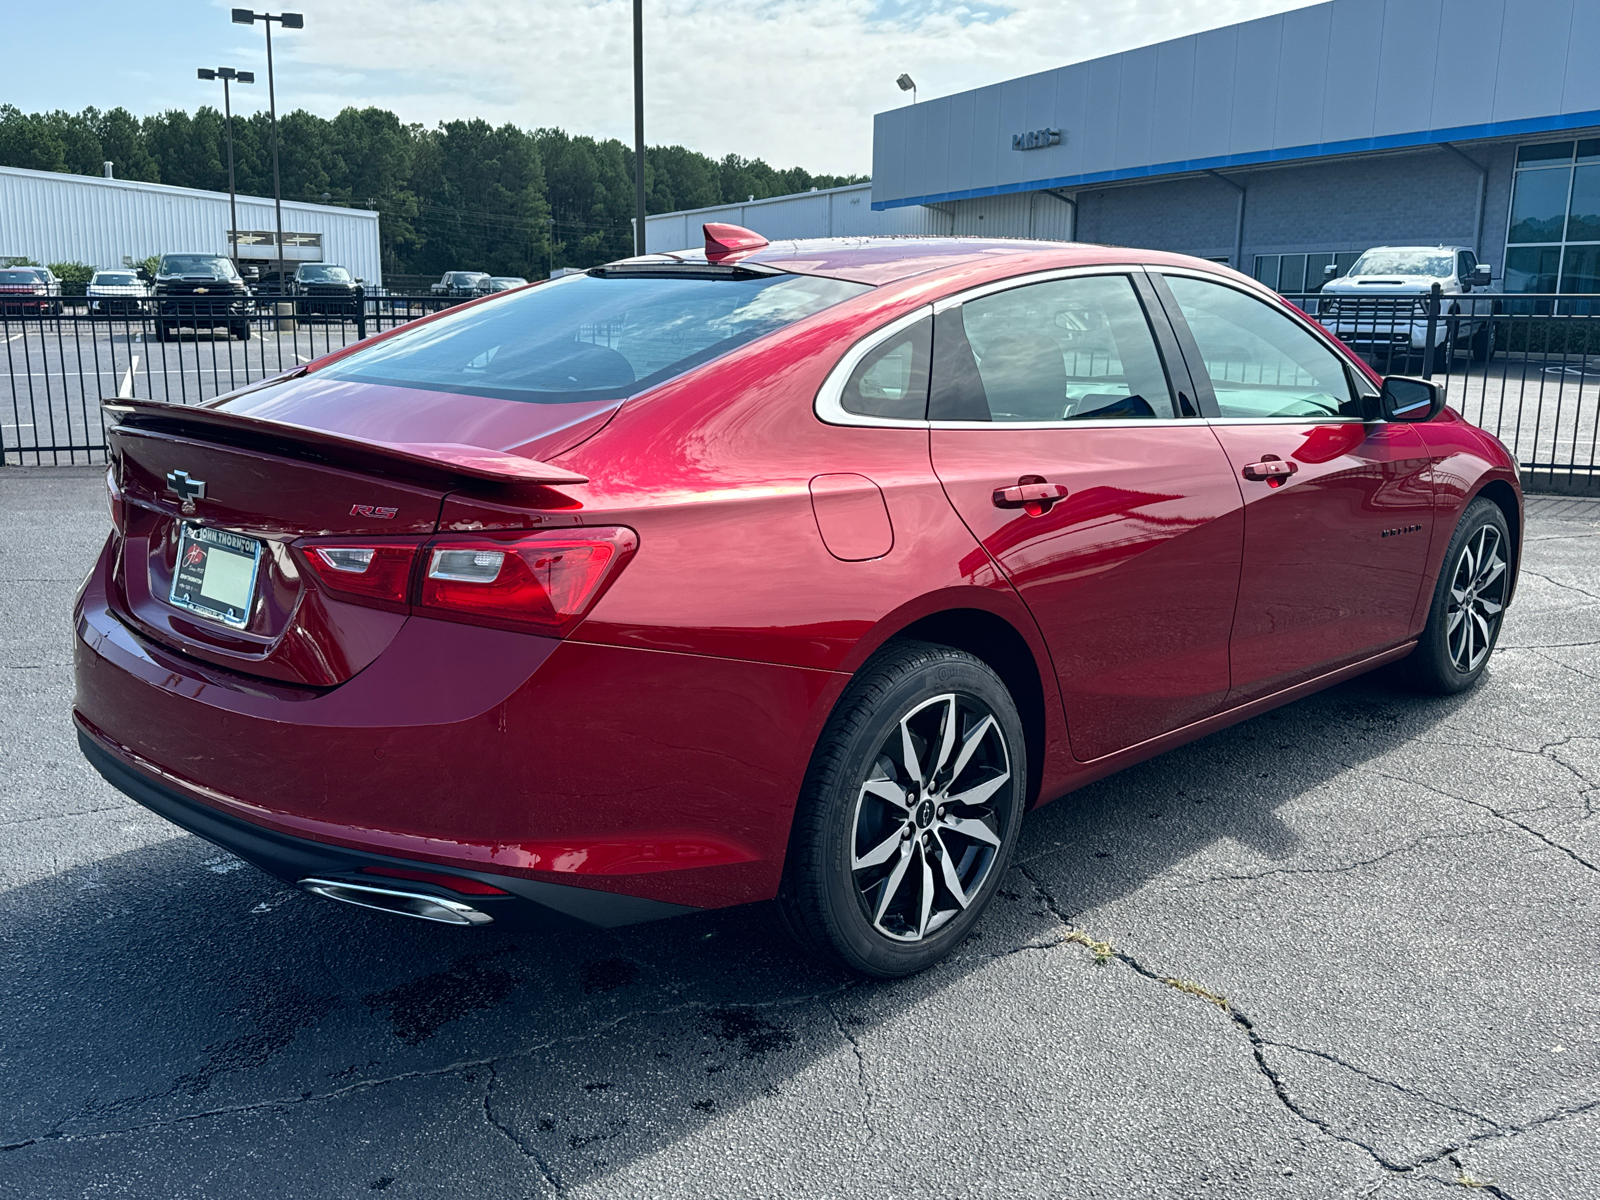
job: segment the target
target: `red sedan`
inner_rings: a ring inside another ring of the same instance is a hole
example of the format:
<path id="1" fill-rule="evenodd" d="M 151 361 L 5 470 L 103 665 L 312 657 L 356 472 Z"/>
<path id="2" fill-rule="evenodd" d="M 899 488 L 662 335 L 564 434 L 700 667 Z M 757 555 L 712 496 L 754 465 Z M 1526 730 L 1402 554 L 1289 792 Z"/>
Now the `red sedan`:
<path id="1" fill-rule="evenodd" d="M 1315 323 L 1239 273 L 1178 255 L 1055 243 L 941 238 L 766 243 L 744 229 L 709 226 L 706 252 L 651 255 L 463 305 L 196 408 L 115 400 L 108 482 L 114 529 L 77 605 L 75 717 L 85 755 L 112 783 L 160 814 L 311 893 L 463 926 L 532 913 L 606 926 L 773 898 L 801 943 L 869 976 L 901 976 L 938 960 L 969 932 L 1000 883 L 1026 810 L 1164 750 L 1397 659 L 1423 688 L 1461 691 L 1482 675 L 1514 586 L 1523 519 L 1518 467 L 1501 443 L 1448 410 L 1435 383 L 1377 376 Z"/>

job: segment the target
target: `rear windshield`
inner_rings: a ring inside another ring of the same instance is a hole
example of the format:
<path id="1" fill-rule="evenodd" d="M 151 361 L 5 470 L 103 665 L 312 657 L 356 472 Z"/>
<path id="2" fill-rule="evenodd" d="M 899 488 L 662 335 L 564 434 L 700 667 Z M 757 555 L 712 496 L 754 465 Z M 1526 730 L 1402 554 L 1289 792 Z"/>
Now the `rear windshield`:
<path id="1" fill-rule="evenodd" d="M 600 277 L 578 274 L 461 310 L 349 356 L 318 373 L 323 377 L 549 404 L 624 399 L 808 315 L 870 290 L 865 284 L 798 275 L 728 278 Z"/>
<path id="2" fill-rule="evenodd" d="M 1349 276 L 1375 276 L 1392 275 L 1433 277 L 1442 278 L 1454 275 L 1454 257 L 1452 253 L 1409 250 L 1374 249 L 1365 252 L 1348 271 Z"/>

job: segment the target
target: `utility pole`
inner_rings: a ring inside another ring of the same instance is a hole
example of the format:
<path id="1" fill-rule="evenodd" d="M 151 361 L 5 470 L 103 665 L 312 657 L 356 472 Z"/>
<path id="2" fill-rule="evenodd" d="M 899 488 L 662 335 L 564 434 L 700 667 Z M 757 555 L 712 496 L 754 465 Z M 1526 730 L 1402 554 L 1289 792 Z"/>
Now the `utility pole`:
<path id="1" fill-rule="evenodd" d="M 269 91 L 269 109 L 272 134 L 272 151 L 274 182 L 274 199 L 276 220 L 277 282 L 280 294 L 285 292 L 283 249 L 283 227 L 281 209 L 281 183 L 279 161 L 279 140 L 275 106 L 275 89 L 271 32 L 272 23 L 276 21 L 285 29 L 301 29 L 304 25 L 303 15 L 296 13 L 271 14 L 236 8 L 232 10 L 232 22 L 253 25 L 258 18 L 265 24 Z"/>
<path id="2" fill-rule="evenodd" d="M 646 254 L 645 144 L 644 117 L 642 0 L 633 0 L 633 45 L 635 128 L 635 185 L 636 213 L 635 252 L 639 255 Z"/>

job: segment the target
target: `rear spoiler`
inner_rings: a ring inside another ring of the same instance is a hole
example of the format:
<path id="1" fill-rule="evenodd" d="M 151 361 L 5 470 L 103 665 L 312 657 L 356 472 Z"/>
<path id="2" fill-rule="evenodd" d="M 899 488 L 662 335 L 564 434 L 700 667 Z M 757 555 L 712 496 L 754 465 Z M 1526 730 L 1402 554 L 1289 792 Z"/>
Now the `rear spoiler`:
<path id="1" fill-rule="evenodd" d="M 160 402 L 119 398 L 102 403 L 102 411 L 131 429 L 142 428 L 181 435 L 188 434 L 236 443 L 274 443 L 290 451 L 310 452 L 329 459 L 359 459 L 406 474 L 441 474 L 500 483 L 583 484 L 589 478 L 556 466 L 511 453 L 459 443 L 395 443 L 348 436 L 304 426 L 215 409 Z"/>

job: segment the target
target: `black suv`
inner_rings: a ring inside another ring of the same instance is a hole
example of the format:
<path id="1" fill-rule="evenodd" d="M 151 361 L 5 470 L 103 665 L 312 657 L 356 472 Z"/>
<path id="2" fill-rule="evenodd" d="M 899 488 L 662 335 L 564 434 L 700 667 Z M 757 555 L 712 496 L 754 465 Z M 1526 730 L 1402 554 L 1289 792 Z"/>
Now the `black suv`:
<path id="1" fill-rule="evenodd" d="M 354 318 L 364 295 L 363 280 L 352 277 L 347 268 L 338 265 L 317 263 L 302 263 L 281 279 L 276 272 L 263 272 L 254 290 L 259 302 L 279 295 L 296 297 L 295 312 L 298 317 L 315 316 Z"/>
<path id="2" fill-rule="evenodd" d="M 177 338 L 179 327 L 186 325 L 196 329 L 226 327 L 234 338 L 249 339 L 251 302 L 249 291 L 230 258 L 218 254 L 163 254 L 151 288 L 158 340 L 164 341 Z"/>

